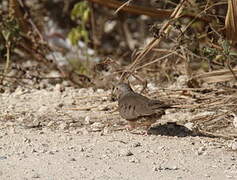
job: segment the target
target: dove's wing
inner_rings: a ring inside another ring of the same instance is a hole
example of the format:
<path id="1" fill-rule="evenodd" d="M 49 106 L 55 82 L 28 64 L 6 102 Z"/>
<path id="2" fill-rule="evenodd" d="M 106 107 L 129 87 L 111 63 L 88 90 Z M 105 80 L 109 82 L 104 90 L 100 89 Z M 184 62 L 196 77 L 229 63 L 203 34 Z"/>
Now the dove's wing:
<path id="1" fill-rule="evenodd" d="M 146 97 L 136 93 L 130 93 L 123 95 L 119 100 L 119 112 L 122 118 L 126 119 L 127 120 L 135 120 L 140 117 L 144 116 L 148 116 L 156 113 L 155 108 L 151 107 L 155 104 L 152 102 L 151 104 L 151 100 Z"/>
<path id="2" fill-rule="evenodd" d="M 158 100 L 150 100 L 149 98 L 149 101 L 148 106 L 153 109 L 164 109 L 172 107 L 170 106 L 172 105 L 167 104 L 162 101 Z"/>

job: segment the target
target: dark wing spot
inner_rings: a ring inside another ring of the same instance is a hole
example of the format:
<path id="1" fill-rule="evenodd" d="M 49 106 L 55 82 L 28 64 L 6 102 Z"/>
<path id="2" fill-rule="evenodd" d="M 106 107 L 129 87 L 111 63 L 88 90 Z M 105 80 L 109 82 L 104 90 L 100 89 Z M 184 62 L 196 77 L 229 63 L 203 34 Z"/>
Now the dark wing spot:
<path id="1" fill-rule="evenodd" d="M 134 106 L 133 106 L 133 110 L 134 112 L 136 107 Z"/>

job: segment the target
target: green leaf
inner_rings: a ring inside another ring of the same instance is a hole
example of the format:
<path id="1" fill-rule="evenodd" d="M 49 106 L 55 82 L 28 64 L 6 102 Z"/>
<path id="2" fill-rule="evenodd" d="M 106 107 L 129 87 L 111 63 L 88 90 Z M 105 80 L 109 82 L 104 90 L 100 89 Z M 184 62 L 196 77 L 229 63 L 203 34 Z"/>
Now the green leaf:
<path id="1" fill-rule="evenodd" d="M 81 2 L 80 2 L 76 4 L 75 4 L 71 12 L 71 19 L 74 20 L 78 19 L 79 17 L 83 22 L 87 22 L 89 18 L 90 10 L 90 9 L 87 2 L 85 1 Z"/>

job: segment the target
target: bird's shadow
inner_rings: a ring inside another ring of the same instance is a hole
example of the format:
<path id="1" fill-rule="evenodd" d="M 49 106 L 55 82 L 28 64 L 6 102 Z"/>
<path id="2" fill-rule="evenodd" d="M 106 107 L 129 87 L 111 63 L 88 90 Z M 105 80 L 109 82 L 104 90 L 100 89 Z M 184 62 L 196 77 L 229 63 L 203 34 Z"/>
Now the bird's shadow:
<path id="1" fill-rule="evenodd" d="M 182 125 L 180 125 L 175 122 L 167 122 L 166 124 L 162 124 L 152 127 L 148 130 L 147 134 L 155 135 L 172 136 L 181 137 L 194 136 L 198 136 L 207 137 L 207 135 L 205 135 L 199 132 L 192 131 L 186 127 Z"/>

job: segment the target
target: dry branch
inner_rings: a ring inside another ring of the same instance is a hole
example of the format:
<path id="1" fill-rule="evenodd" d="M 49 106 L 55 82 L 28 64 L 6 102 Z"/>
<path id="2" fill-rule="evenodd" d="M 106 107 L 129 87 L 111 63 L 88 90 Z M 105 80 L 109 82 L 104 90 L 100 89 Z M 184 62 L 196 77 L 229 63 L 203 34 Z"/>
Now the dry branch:
<path id="1" fill-rule="evenodd" d="M 235 78 L 230 70 L 216 70 L 218 71 L 214 71 L 206 73 L 199 75 L 196 76 L 191 79 L 192 80 L 196 80 L 207 83 L 212 83 L 223 82 L 228 81 L 236 79 Z M 233 71 L 237 76 L 237 68 L 234 68 Z"/>
<path id="2" fill-rule="evenodd" d="M 159 10 L 152 8 L 142 7 L 134 5 L 128 4 L 130 5 L 123 6 L 123 3 L 116 0 L 105 0 L 107 1 L 101 0 L 89 0 L 89 1 L 103 5 L 114 9 L 118 9 L 119 7 L 123 7 L 119 10 L 122 11 L 123 11 L 138 15 L 146 15 L 150 17 L 162 19 L 167 18 L 171 15 L 172 11 L 173 10 Z"/>
<path id="3" fill-rule="evenodd" d="M 237 0 L 228 0 L 228 10 L 227 12 L 225 24 L 226 28 L 226 33 L 227 39 L 231 40 L 233 42 L 237 42 Z"/>

